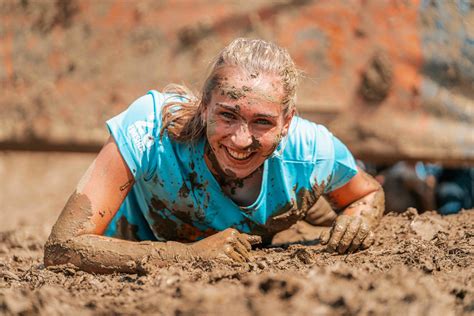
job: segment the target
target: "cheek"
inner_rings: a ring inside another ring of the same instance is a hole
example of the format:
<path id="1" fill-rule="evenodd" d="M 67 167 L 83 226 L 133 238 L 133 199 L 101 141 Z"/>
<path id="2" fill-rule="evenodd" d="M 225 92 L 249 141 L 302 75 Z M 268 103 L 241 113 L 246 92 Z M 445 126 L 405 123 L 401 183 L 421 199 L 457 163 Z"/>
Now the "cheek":
<path id="1" fill-rule="evenodd" d="M 217 123 L 215 119 L 212 117 L 207 121 L 207 125 L 206 132 L 208 137 L 215 135 L 217 127 Z"/>
<path id="2" fill-rule="evenodd" d="M 266 151 L 269 150 L 273 150 L 279 143 L 281 139 L 281 133 L 277 132 L 274 132 L 270 133 L 265 133 L 267 134 L 260 136 L 262 137 L 255 137 L 256 140 L 260 143 L 261 149 Z"/>
<path id="3" fill-rule="evenodd" d="M 214 143 L 220 139 L 227 137 L 231 134 L 230 132 L 231 128 L 230 124 L 222 120 L 219 120 L 214 117 L 210 117 L 207 123 L 206 135 L 207 135 L 208 141 L 211 145 L 213 148 L 217 145 Z"/>
<path id="4" fill-rule="evenodd" d="M 220 119 L 214 114 L 210 114 L 207 121 L 207 135 L 208 137 L 212 136 L 217 135 L 222 132 L 222 125 L 223 125 Z"/>
<path id="5" fill-rule="evenodd" d="M 258 140 L 261 146 L 261 150 L 263 155 L 266 156 L 271 155 L 279 144 L 282 138 L 281 130 L 277 129 L 276 131 L 269 132 L 265 134 L 260 137 L 256 137 L 256 140 Z"/>

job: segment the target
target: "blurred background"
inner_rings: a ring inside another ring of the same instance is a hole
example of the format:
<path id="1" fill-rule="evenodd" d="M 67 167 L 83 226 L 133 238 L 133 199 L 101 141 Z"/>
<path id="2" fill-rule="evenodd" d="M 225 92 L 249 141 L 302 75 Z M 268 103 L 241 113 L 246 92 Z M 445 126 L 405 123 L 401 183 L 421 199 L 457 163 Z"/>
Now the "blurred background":
<path id="1" fill-rule="evenodd" d="M 294 0 L 276 1 L 140 0 L 0 0 L 0 231 L 42 222 L 49 229 L 81 176 L 107 138 L 105 120 L 123 111 L 131 102 L 151 89 L 159 90 L 169 83 L 183 83 L 195 90 L 199 89 L 209 64 L 218 51 L 236 37 L 264 38 L 286 47 L 303 73 L 298 93 L 298 111 L 301 116 L 325 125 L 348 145 L 363 167 L 383 184 L 387 192 L 387 210 L 402 211 L 411 205 L 420 211 L 436 209 L 444 214 L 456 212 L 463 208 L 472 208 L 474 151 L 474 4 L 471 0 L 391 1 L 364 0 L 343 1 Z"/>

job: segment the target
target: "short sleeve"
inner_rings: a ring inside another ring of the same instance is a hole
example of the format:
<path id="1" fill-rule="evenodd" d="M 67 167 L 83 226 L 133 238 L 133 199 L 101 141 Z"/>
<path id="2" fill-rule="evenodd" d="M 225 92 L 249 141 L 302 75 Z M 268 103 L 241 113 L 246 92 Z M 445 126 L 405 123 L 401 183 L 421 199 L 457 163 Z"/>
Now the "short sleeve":
<path id="1" fill-rule="evenodd" d="M 357 168 L 355 160 L 353 156 L 346 146 L 337 138 L 334 136 L 332 136 L 332 140 L 334 151 L 334 162 L 332 170 L 325 189 L 325 193 L 328 193 L 337 189 L 341 187 L 346 184 L 349 180 L 357 174 Z"/>
<path id="2" fill-rule="evenodd" d="M 153 91 L 139 98 L 130 105 L 129 108 L 120 114 L 110 119 L 106 122 L 108 130 L 114 138 L 119 150 L 135 179 L 142 175 L 146 175 L 154 159 L 153 150 L 153 146 L 158 137 L 161 127 L 161 109 L 163 102 L 163 97 L 160 93 Z"/>
<path id="3" fill-rule="evenodd" d="M 313 154 L 314 163 L 311 178 L 311 185 L 320 187 L 323 194 L 336 190 L 346 184 L 351 178 L 357 174 L 357 169 L 355 160 L 348 148 L 323 125 L 313 124 L 312 133 L 314 142 L 310 145 L 314 147 Z"/>

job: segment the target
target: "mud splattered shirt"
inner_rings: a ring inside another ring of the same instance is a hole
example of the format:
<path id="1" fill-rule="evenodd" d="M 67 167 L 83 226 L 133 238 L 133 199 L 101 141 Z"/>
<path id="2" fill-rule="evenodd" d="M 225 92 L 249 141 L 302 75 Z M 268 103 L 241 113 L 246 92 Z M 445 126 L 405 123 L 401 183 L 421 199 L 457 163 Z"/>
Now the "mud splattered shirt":
<path id="1" fill-rule="evenodd" d="M 320 195 L 340 187 L 349 181 L 357 172 L 355 161 L 348 149 L 324 127 L 298 117 L 293 118 L 288 135 L 264 163 L 260 194 L 254 203 L 245 207 L 238 206 L 223 192 L 203 159 L 206 142 L 205 138 L 193 143 L 180 143 L 174 141 L 165 135 L 160 139 L 162 105 L 174 98 L 179 100 L 179 96 L 151 91 L 146 95 L 138 99 L 125 111 L 107 122 L 108 129 L 114 138 L 123 157 L 135 178 L 136 182 L 106 230 L 105 235 L 134 240 L 159 240 L 194 241 L 230 227 L 235 228 L 242 232 L 258 234 L 268 241 L 274 234 L 289 227 L 304 216 L 307 210 Z"/>

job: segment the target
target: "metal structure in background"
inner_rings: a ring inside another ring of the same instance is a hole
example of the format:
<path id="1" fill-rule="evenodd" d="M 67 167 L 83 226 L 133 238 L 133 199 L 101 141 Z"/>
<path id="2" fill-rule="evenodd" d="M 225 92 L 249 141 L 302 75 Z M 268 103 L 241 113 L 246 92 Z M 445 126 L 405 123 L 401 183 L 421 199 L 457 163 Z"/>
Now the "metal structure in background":
<path id="1" fill-rule="evenodd" d="M 298 108 L 302 116 L 325 124 L 348 145 L 359 159 L 387 163 L 398 160 L 422 160 L 437 161 L 447 165 L 474 165 L 474 10 L 471 1 L 312 1 L 308 0 L 239 2 L 235 1 L 120 1 L 68 0 L 46 1 L 7 0 L 0 2 L 0 149 L 72 150 L 87 151 L 98 150 L 107 136 L 104 121 L 122 110 L 132 101 L 152 88 L 159 89 L 170 82 L 185 83 L 197 90 L 212 56 L 235 37 L 257 37 L 275 41 L 288 49 L 303 73 L 299 94 Z"/>

